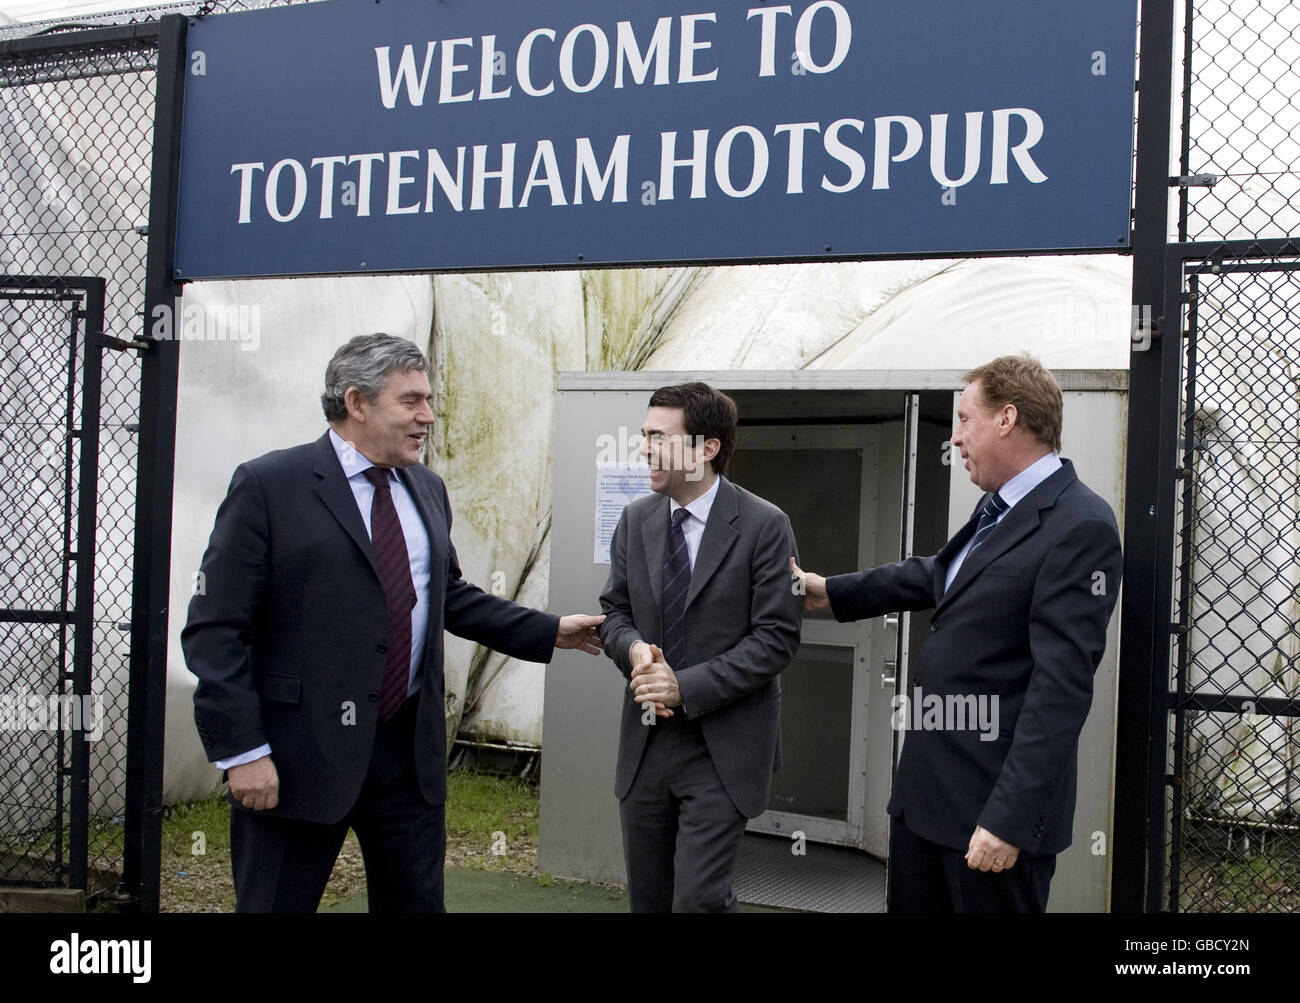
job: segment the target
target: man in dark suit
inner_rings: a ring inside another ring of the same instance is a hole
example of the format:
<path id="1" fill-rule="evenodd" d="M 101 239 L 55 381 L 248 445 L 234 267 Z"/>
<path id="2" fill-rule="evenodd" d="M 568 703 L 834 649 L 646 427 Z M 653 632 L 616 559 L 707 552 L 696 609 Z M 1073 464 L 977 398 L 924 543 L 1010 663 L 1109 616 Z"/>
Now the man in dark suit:
<path id="1" fill-rule="evenodd" d="M 781 510 L 721 477 L 735 443 L 737 415 L 733 400 L 704 383 L 690 383 L 655 391 L 642 432 L 642 451 L 650 465 L 653 494 L 627 505 L 612 539 L 610 576 L 600 601 L 607 618 L 600 629 L 606 651 L 629 682 L 624 697 L 616 778 L 632 911 L 735 911 L 738 907 L 732 888 L 746 822 L 766 809 L 772 773 L 779 766 L 780 688 L 778 677 L 799 647 L 800 600 L 793 592 L 788 562 L 796 552 L 790 522 Z"/>
<path id="2" fill-rule="evenodd" d="M 839 622 L 896 612 L 934 608 L 930 632 L 895 725 L 907 729 L 888 807 L 891 823 L 889 904 L 892 911 L 1044 911 L 1056 855 L 1070 844 L 1076 796 L 1077 742 L 1091 703 L 1093 675 L 1105 649 L 1107 625 L 1116 601 L 1122 566 L 1118 530 L 1110 506 L 1079 481 L 1069 460 L 1059 460 L 1062 397 L 1052 374 L 1029 357 L 1002 357 L 967 374 L 951 444 L 962 456 L 972 481 L 986 492 L 968 524 L 936 555 L 826 579 L 794 569 L 804 584 L 807 608 L 830 607 Z"/>
<path id="3" fill-rule="evenodd" d="M 218 513 L 181 640 L 187 663 L 199 680 L 194 699 L 197 728 L 210 759 L 227 772 L 232 803 L 231 842 L 238 911 L 315 911 L 349 826 L 356 830 L 363 851 L 371 911 L 443 911 L 445 736 L 443 669 L 443 629 L 527 661 L 547 662 L 556 646 L 598 652 L 596 616 L 557 617 L 515 605 L 464 581 L 450 537 L 451 513 L 445 484 L 421 462 L 426 433 L 433 422 L 426 359 L 413 343 L 380 333 L 354 338 L 336 352 L 327 369 L 322 403 L 330 428 L 318 441 L 265 455 L 238 466 Z"/>

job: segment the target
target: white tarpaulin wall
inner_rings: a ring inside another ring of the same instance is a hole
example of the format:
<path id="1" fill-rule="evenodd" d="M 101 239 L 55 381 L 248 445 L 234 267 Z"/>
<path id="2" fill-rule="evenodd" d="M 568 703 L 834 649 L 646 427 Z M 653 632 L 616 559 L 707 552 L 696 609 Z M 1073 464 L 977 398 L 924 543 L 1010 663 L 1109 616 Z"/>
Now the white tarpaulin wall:
<path id="1" fill-rule="evenodd" d="M 259 332 L 243 341 L 186 341 L 182 346 L 172 600 L 175 637 L 217 505 L 236 463 L 265 451 L 313 438 L 325 428 L 317 403 L 326 359 L 348 336 L 384 329 L 409 337 L 428 350 L 433 363 L 436 424 L 430 463 L 449 484 L 455 516 L 453 536 L 466 577 L 487 589 L 538 606 L 547 593 L 555 373 L 635 367 L 648 370 L 964 368 L 1003 352 L 1034 350 L 1049 367 L 1123 369 L 1129 344 L 1129 263 L 1123 259 L 1089 258 L 818 264 L 392 278 L 199 283 L 187 287 L 183 310 L 237 304 L 261 319 Z M 449 638 L 447 669 L 448 712 L 463 731 L 483 738 L 541 745 L 543 670 Z M 190 718 L 191 680 L 173 643 L 168 714 L 168 799 L 209 789 L 216 773 L 204 764 Z"/>

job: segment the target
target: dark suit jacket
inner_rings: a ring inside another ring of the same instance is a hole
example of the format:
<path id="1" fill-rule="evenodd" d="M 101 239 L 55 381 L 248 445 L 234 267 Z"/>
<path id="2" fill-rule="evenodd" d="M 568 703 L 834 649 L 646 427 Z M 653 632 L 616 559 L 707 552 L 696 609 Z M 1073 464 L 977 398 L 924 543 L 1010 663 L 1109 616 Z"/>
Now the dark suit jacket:
<path id="1" fill-rule="evenodd" d="M 202 565 L 204 593 L 193 596 L 181 641 L 189 669 L 200 679 L 194 696 L 197 728 L 210 761 L 236 756 L 269 742 L 280 781 L 280 805 L 264 814 L 325 823 L 340 821 L 354 805 L 365 777 L 375 736 L 386 636 L 385 600 L 361 513 L 327 433 L 316 442 L 264 455 L 237 467 L 218 514 Z M 558 618 L 517 606 L 464 581 L 449 536 L 451 513 L 444 481 L 420 463 L 401 470 L 430 538 L 429 620 L 420 673 L 421 687 L 414 754 L 421 792 L 431 805 L 445 801 L 444 629 L 522 659 L 546 663 L 553 653 Z"/>
<path id="2" fill-rule="evenodd" d="M 779 767 L 780 674 L 799 647 L 801 598 L 793 594 L 788 560 L 797 553 L 789 520 L 780 509 L 722 477 L 703 535 L 691 577 L 685 617 L 686 659 L 674 667 L 684 704 L 673 712 L 697 721 L 728 796 L 743 815 L 752 818 L 766 809 L 772 771 Z M 653 494 L 633 502 L 624 510 L 611 544 L 611 572 L 600 602 L 607 617 L 601 628 L 603 646 L 625 677 L 630 675 L 628 650 L 635 639 L 662 645 L 662 578 L 670 522 L 668 497 Z M 616 785 L 617 797 L 626 797 L 639 766 L 649 727 L 674 727 L 674 723 L 641 724 L 643 712 L 625 685 Z"/>
<path id="3" fill-rule="evenodd" d="M 1062 467 L 1018 502 L 960 569 L 949 590 L 942 592 L 948 566 L 976 530 L 974 519 L 933 558 L 915 558 L 863 572 L 829 578 L 827 588 L 837 620 L 858 620 L 889 612 L 935 607 L 929 636 L 912 675 L 911 686 L 941 697 L 990 696 L 998 700 L 999 732 L 995 741 L 981 741 L 978 730 L 907 730 L 888 810 L 926 840 L 965 850 L 977 824 L 1028 853 L 1055 854 L 1070 845 L 1076 796 L 1077 740 L 1091 704 L 1093 675 L 1105 648 L 1107 624 L 1115 604 L 1122 571 L 1120 540 L 1111 507 L 1079 481 L 1068 459 Z"/>

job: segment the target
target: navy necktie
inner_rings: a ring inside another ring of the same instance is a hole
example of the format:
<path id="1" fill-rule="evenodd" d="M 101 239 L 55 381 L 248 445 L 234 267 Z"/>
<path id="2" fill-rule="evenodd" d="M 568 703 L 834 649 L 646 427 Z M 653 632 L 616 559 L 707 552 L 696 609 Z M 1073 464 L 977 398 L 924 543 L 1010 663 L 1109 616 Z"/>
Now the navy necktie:
<path id="1" fill-rule="evenodd" d="M 984 542 L 996 526 L 999 518 L 1009 507 L 996 492 L 990 495 L 981 511 L 978 525 L 965 559 L 968 560 L 978 546 Z"/>
<path id="2" fill-rule="evenodd" d="M 665 560 L 663 593 L 663 649 L 665 662 L 675 670 L 681 669 L 686 647 L 684 624 L 684 619 L 691 575 L 689 553 L 682 528 L 683 523 L 690 514 L 683 506 L 673 513 Z"/>
<path id="3" fill-rule="evenodd" d="M 408 694 L 411 653 L 411 613 L 416 600 L 405 537 L 392 498 L 388 468 L 372 467 L 363 472 L 375 487 L 371 513 L 371 537 L 375 560 L 386 601 L 386 661 L 380 696 L 380 718 L 387 722 L 400 707 Z"/>

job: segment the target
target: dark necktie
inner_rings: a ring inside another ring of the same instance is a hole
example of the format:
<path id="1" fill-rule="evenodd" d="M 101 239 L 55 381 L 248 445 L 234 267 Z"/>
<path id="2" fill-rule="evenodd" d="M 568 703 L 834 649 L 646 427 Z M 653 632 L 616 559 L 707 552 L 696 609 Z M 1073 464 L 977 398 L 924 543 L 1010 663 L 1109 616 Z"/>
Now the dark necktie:
<path id="1" fill-rule="evenodd" d="M 411 613 L 416 600 L 405 537 L 392 498 L 388 468 L 372 467 L 363 472 L 375 487 L 371 513 L 371 533 L 372 547 L 386 601 L 386 624 L 387 630 L 385 670 L 380 693 L 380 718 L 387 722 L 402 704 L 408 694 L 411 651 Z"/>
<path id="2" fill-rule="evenodd" d="M 663 603 L 663 649 L 665 662 L 675 670 L 681 670 L 686 646 L 684 624 L 684 619 L 691 575 L 689 553 L 682 528 L 683 523 L 690 514 L 684 507 L 673 512 L 664 568 Z"/>
<path id="3" fill-rule="evenodd" d="M 997 493 L 990 495 L 982 509 L 978 525 L 965 559 L 968 560 L 978 546 L 984 542 L 996 526 L 999 516 L 1007 510 L 1008 506 Z"/>

